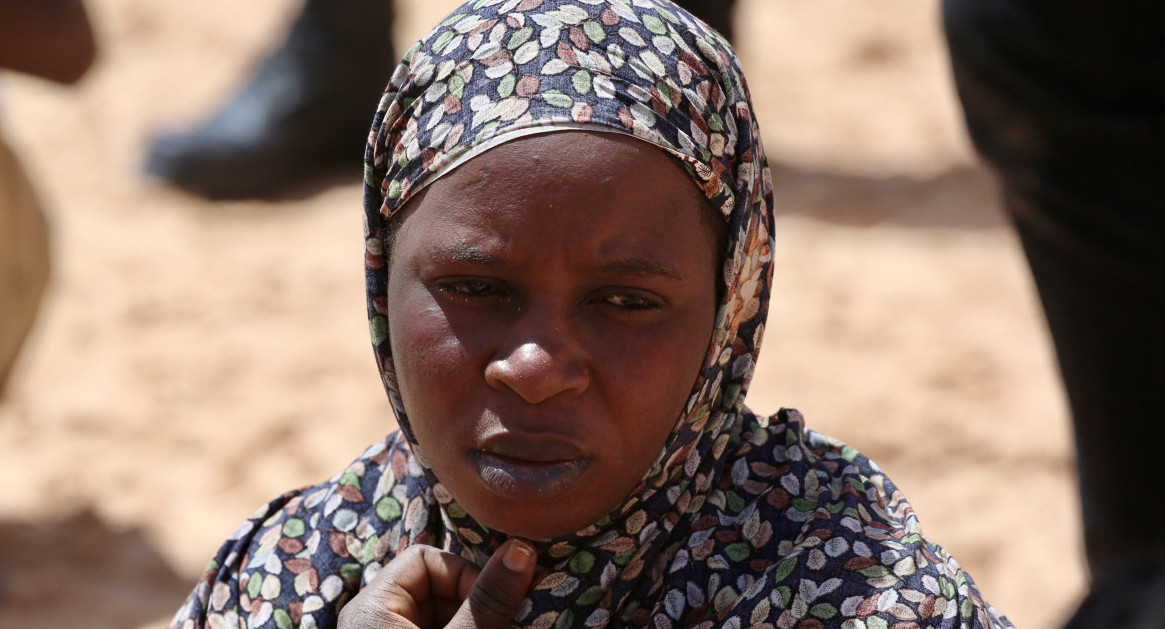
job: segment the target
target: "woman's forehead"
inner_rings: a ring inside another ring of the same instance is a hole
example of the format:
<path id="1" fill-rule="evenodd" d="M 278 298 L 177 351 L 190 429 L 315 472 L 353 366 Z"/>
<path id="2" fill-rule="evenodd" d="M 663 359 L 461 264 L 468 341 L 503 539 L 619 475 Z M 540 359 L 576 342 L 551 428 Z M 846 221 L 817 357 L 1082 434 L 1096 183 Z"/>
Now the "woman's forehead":
<path id="1" fill-rule="evenodd" d="M 678 185 L 682 178 L 689 180 L 689 186 L 699 187 L 690 173 L 682 166 L 680 160 L 664 148 L 632 135 L 597 126 L 547 127 L 535 131 L 502 135 L 476 147 L 462 157 L 444 164 L 410 190 L 405 206 L 435 183 L 449 177 L 457 179 L 459 187 L 502 185 L 495 175 L 506 174 L 506 185 L 524 181 L 537 185 L 546 185 L 551 178 L 589 178 L 595 186 L 594 192 L 600 194 L 606 190 L 604 183 L 618 184 L 618 176 L 627 172 L 628 166 L 637 172 L 639 163 L 649 167 L 661 166 L 669 160 L 676 168 L 659 170 L 676 170 L 679 177 L 669 172 L 666 177 Z M 472 162 L 470 169 L 462 167 Z"/>
<path id="2" fill-rule="evenodd" d="M 698 239 L 706 239 L 704 221 L 716 215 L 683 169 L 659 149 L 641 141 L 603 133 L 568 132 L 525 137 L 497 147 L 466 162 L 432 184 L 408 204 L 404 218 L 405 230 L 424 232 L 430 250 L 440 241 L 439 249 L 455 259 L 502 255 L 508 247 L 526 238 L 548 250 L 565 246 L 592 247 L 597 255 L 605 247 L 611 255 L 624 256 L 637 248 L 666 248 L 686 230 L 699 230 Z"/>
<path id="3" fill-rule="evenodd" d="M 666 265 L 658 253 L 681 241 L 694 243 L 713 242 L 717 253 L 724 249 L 726 229 L 722 217 L 709 204 L 688 172 L 663 149 L 631 136 L 582 130 L 559 131 L 551 133 L 521 136 L 469 159 L 435 180 L 412 199 L 394 217 L 393 243 L 402 222 L 422 232 L 431 250 L 441 238 L 442 259 L 487 258 L 498 260 L 516 240 L 526 238 L 544 250 L 570 245 L 579 253 L 592 253 L 592 262 L 608 268 L 661 268 Z M 411 218 L 419 206 L 424 208 L 415 219 Z M 693 238 L 687 238 L 687 231 L 697 232 Z"/>
<path id="4" fill-rule="evenodd" d="M 434 203 L 429 197 L 437 197 L 445 204 L 472 197 L 478 202 L 487 201 L 490 207 L 503 209 L 508 204 L 528 205 L 527 201 L 538 199 L 549 205 L 560 203 L 611 203 L 621 199 L 645 203 L 655 198 L 703 196 L 696 184 L 682 167 L 660 148 L 626 135 L 587 130 L 560 130 L 541 134 L 521 136 L 495 145 L 433 178 L 405 204 L 406 211 L 417 205 Z"/>

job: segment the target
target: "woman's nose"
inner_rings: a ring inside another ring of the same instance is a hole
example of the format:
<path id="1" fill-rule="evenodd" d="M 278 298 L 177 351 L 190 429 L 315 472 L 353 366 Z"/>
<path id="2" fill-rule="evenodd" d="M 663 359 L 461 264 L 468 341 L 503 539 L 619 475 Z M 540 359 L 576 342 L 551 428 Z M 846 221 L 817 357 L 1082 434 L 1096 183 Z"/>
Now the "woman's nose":
<path id="1" fill-rule="evenodd" d="M 589 373 L 579 350 L 569 341 L 560 337 L 546 340 L 528 339 L 500 351 L 486 367 L 485 376 L 488 383 L 496 389 L 511 389 L 530 404 L 539 403 L 561 394 L 576 394 L 585 391 L 589 384 Z"/>

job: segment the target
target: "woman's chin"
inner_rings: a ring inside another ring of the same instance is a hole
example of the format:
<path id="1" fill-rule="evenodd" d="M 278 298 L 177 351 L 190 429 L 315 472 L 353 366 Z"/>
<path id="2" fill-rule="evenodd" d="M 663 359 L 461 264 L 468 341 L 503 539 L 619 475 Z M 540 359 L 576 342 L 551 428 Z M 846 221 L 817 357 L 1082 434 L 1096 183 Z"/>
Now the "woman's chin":
<path id="1" fill-rule="evenodd" d="M 531 501 L 520 504 L 507 500 L 490 501 L 481 508 L 461 503 L 472 518 L 489 529 L 511 536 L 535 541 L 545 541 L 575 534 L 593 525 L 603 518 L 610 510 L 581 511 L 580 501 L 567 498 L 561 501 Z"/>

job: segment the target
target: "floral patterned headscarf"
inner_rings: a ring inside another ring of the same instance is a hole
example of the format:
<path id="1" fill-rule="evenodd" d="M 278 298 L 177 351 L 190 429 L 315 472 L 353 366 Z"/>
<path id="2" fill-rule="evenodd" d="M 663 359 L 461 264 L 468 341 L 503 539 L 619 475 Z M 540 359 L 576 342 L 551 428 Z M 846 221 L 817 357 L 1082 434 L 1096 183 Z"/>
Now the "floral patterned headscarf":
<path id="1" fill-rule="evenodd" d="M 653 0 L 478 0 L 462 6 L 408 52 L 392 78 L 376 115 L 366 155 L 365 204 L 368 308 L 377 361 L 400 425 L 415 452 L 407 413 L 398 392 L 388 336 L 387 263 L 390 221 L 411 197 L 436 178 L 493 146 L 535 133 L 569 130 L 605 131 L 633 136 L 657 147 L 681 163 L 728 226 L 729 244 L 723 270 L 724 289 L 710 346 L 683 413 L 641 484 L 607 518 L 573 535 L 543 543 L 542 565 L 553 573 L 531 594 L 524 621 L 539 626 L 567 611 L 592 627 L 608 623 L 608 614 L 657 597 L 679 534 L 717 491 L 729 455 L 739 447 L 743 394 L 751 377 L 766 315 L 771 271 L 772 198 L 768 170 L 748 92 L 735 52 L 720 35 L 670 2 Z M 399 533 L 398 548 L 417 541 L 440 542 L 481 564 L 505 537 L 476 523 L 417 456 L 412 466 L 425 477 L 412 479 L 409 501 L 417 516 Z M 435 500 L 445 521 L 438 525 L 430 507 Z"/>

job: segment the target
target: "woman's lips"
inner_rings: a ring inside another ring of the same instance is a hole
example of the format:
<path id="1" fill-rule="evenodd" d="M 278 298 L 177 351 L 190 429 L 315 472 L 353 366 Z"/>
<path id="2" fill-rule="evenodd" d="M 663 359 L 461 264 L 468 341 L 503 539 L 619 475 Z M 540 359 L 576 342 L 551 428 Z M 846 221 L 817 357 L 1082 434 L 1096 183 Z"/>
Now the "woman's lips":
<path id="1" fill-rule="evenodd" d="M 489 439 L 483 447 L 471 452 L 471 457 L 483 482 L 500 496 L 520 500 L 544 500 L 564 494 L 572 489 L 592 461 L 577 447 L 556 437 L 552 438 L 531 437 L 506 434 Z"/>

